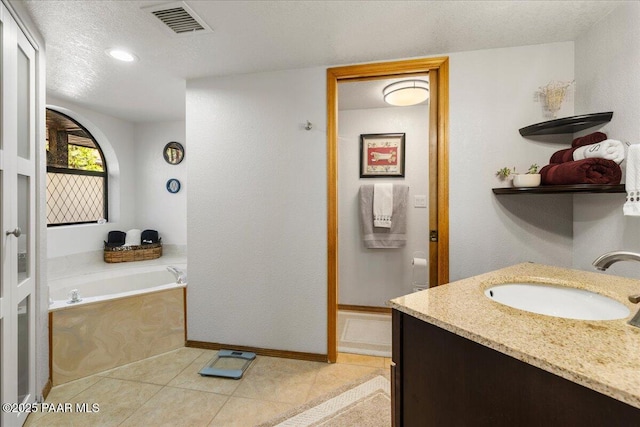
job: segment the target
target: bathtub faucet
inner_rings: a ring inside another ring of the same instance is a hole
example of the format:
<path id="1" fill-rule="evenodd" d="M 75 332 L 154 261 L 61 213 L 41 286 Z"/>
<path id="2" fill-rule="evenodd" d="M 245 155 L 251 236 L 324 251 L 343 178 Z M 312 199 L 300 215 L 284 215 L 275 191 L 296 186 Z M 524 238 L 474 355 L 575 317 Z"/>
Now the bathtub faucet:
<path id="1" fill-rule="evenodd" d="M 71 304 L 77 303 L 83 300 L 80 298 L 79 291 L 76 289 L 72 289 L 69 294 L 70 298 L 68 302 L 66 303 Z"/>
<path id="2" fill-rule="evenodd" d="M 176 282 L 178 284 L 186 284 L 187 282 L 187 276 L 186 272 L 174 266 L 168 266 L 167 269 L 170 272 L 175 276 Z"/>

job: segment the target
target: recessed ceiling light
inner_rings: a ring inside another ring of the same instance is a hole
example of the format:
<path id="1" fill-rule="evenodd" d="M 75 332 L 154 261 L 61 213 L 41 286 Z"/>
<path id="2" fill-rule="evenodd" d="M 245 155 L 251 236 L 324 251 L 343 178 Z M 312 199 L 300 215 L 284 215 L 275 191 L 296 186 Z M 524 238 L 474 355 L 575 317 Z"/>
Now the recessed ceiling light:
<path id="1" fill-rule="evenodd" d="M 133 62 L 138 60 L 137 56 L 127 51 L 122 49 L 113 48 L 107 50 L 106 53 L 113 58 L 114 58 L 121 61 L 128 62 Z"/>

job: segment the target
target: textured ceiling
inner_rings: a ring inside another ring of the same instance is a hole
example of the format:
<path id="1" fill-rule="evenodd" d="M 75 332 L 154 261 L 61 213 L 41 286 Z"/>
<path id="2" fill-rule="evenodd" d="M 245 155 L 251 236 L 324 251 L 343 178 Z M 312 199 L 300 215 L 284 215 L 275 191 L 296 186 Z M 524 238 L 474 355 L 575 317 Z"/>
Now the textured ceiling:
<path id="1" fill-rule="evenodd" d="M 47 86 L 49 94 L 131 121 L 180 120 L 184 118 L 184 80 L 198 77 L 322 66 L 328 66 L 426 56 L 462 51 L 574 40 L 578 35 L 616 7 L 620 2 L 592 1 L 200 1 L 185 2 L 213 29 L 213 33 L 181 37 L 171 36 L 153 21 L 153 17 L 140 8 L 164 2 L 136 1 L 77 1 L 36 0 L 23 2 L 45 39 L 47 52 Z M 129 48 L 141 59 L 134 63 L 118 63 L 107 56 L 104 50 L 116 46 Z"/>

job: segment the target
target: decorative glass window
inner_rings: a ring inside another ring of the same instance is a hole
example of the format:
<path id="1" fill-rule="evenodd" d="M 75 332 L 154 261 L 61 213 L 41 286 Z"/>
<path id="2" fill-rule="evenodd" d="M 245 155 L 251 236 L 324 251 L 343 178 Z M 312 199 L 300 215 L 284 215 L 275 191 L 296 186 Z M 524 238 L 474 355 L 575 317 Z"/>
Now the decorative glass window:
<path id="1" fill-rule="evenodd" d="M 46 115 L 47 137 L 47 226 L 93 223 L 108 219 L 108 204 L 107 166 L 103 153 L 95 139 L 83 126 L 73 119 L 59 112 L 47 109 Z"/>

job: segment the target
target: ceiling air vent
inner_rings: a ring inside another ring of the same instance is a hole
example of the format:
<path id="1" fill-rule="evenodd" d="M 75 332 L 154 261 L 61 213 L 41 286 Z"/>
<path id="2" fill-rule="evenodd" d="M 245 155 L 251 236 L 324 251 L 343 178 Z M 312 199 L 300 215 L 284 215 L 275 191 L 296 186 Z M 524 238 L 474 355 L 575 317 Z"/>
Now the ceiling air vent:
<path id="1" fill-rule="evenodd" d="M 173 35 L 184 35 L 210 33 L 212 29 L 188 6 L 183 1 L 162 4 L 153 6 L 143 7 L 142 9 L 150 13 L 154 16 L 154 21 L 161 25 L 163 29 Z"/>

